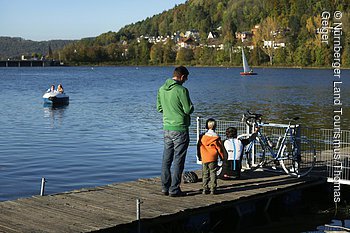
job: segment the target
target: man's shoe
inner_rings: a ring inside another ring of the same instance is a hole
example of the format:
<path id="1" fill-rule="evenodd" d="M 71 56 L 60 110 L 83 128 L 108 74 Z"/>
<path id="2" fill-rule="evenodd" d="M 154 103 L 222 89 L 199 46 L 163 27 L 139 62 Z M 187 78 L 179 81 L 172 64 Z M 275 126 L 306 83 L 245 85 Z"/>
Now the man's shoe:
<path id="1" fill-rule="evenodd" d="M 169 193 L 169 196 L 172 197 L 179 197 L 186 196 L 186 193 L 185 193 L 181 191 L 180 192 L 174 193 Z"/>
<path id="2" fill-rule="evenodd" d="M 216 195 L 217 193 L 217 191 L 215 190 L 213 190 L 209 193 L 212 195 Z"/>
<path id="3" fill-rule="evenodd" d="M 202 194 L 206 195 L 210 193 L 210 191 L 208 190 L 203 189 Z"/>
<path id="4" fill-rule="evenodd" d="M 169 192 L 164 190 L 162 190 L 162 194 L 166 196 L 170 195 L 169 194 Z"/>

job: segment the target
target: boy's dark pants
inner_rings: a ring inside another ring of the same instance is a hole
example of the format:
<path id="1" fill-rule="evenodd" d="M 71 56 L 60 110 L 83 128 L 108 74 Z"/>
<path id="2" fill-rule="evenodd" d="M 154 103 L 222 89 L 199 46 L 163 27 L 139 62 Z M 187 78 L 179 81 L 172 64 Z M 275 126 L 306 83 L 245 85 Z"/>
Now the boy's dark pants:
<path id="1" fill-rule="evenodd" d="M 215 160 L 215 162 L 211 162 L 205 163 L 202 164 L 202 172 L 203 188 L 204 190 L 208 190 L 215 191 L 217 187 L 217 177 L 216 173 L 217 163 Z"/>

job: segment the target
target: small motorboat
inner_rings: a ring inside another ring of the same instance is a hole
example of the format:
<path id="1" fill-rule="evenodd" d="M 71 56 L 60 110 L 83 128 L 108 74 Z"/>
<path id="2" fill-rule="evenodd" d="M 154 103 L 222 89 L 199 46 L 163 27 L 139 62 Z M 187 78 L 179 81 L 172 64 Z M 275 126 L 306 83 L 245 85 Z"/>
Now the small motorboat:
<path id="1" fill-rule="evenodd" d="M 44 104 L 59 105 L 68 105 L 69 103 L 69 97 L 67 94 L 56 91 L 48 91 L 50 92 L 46 92 L 43 96 Z"/>

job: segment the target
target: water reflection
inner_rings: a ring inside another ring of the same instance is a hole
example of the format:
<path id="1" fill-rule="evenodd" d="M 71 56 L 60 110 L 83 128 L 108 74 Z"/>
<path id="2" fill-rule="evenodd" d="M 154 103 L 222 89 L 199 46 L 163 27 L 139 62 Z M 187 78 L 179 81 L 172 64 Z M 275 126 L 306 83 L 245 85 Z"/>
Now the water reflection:
<path id="1" fill-rule="evenodd" d="M 63 121 L 66 109 L 67 110 L 69 106 L 70 105 L 57 106 L 49 104 L 44 103 L 43 107 L 44 113 L 44 118 L 48 118 L 50 120 L 49 123 L 49 127 L 52 128 L 63 125 Z"/>

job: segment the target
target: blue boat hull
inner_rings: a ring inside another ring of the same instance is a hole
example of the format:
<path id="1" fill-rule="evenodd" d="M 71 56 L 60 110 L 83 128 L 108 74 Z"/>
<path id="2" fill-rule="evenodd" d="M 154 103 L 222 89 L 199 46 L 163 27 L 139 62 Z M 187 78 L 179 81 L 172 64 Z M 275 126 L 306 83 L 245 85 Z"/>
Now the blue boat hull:
<path id="1" fill-rule="evenodd" d="M 69 103 L 69 97 L 67 96 L 65 97 L 55 97 L 43 98 L 45 104 L 64 105 L 70 104 Z"/>
<path id="2" fill-rule="evenodd" d="M 65 105 L 69 104 L 69 96 L 64 93 L 60 93 L 56 91 L 52 91 L 54 92 L 46 92 L 43 96 L 44 104 L 47 105 Z"/>

